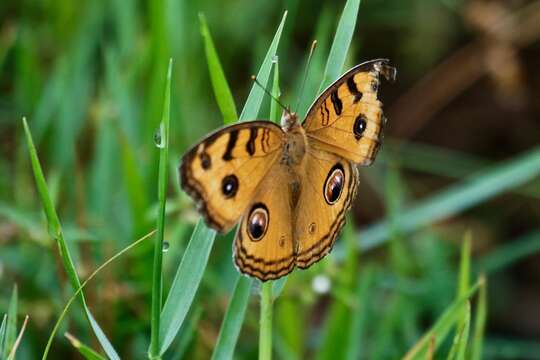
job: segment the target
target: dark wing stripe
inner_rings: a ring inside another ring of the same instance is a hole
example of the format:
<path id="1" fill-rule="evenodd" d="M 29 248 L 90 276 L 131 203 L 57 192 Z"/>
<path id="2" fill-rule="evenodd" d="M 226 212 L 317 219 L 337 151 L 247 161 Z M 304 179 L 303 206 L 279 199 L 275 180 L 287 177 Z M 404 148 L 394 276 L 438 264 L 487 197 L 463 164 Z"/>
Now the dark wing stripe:
<path id="1" fill-rule="evenodd" d="M 258 130 L 259 129 L 254 127 L 250 129 L 250 136 L 248 141 L 246 145 L 246 150 L 250 156 L 254 156 L 253 155 L 255 152 L 255 141 L 257 137 Z"/>
<path id="2" fill-rule="evenodd" d="M 358 89 L 356 84 L 354 80 L 354 75 L 350 77 L 346 81 L 349 92 L 354 96 L 353 104 L 354 103 L 356 103 L 361 100 L 361 99 L 363 95 Z"/>
<path id="3" fill-rule="evenodd" d="M 337 91 L 337 89 L 331 92 L 331 99 L 336 115 L 340 115 L 342 111 L 343 106 L 342 102 L 339 98 Z"/>
<path id="4" fill-rule="evenodd" d="M 229 132 L 229 139 L 227 144 L 225 153 L 223 154 L 222 159 L 226 161 L 230 161 L 232 158 L 232 152 L 236 144 L 238 138 L 238 134 L 239 130 L 235 129 Z"/>

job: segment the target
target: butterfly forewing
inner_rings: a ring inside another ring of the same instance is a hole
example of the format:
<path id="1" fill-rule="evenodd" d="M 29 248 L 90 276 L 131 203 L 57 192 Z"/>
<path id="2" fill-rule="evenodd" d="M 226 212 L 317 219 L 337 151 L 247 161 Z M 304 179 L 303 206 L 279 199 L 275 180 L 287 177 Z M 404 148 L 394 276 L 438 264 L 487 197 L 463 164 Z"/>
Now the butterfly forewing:
<path id="1" fill-rule="evenodd" d="M 237 222 L 251 201 L 258 185 L 268 172 L 280 154 L 284 133 L 278 126 L 270 122 L 262 121 L 253 121 L 234 125 L 221 129 L 207 137 L 184 155 L 180 169 L 181 187 L 194 198 L 208 225 L 222 232 L 230 230 Z"/>
<path id="2" fill-rule="evenodd" d="M 387 65 L 387 60 L 374 60 L 359 65 L 350 70 L 323 92 L 310 108 L 303 125 L 311 147 L 334 153 L 358 164 L 369 165 L 374 159 L 379 147 L 382 128 L 384 124 L 384 116 L 382 110 L 382 103 L 378 100 L 377 95 L 379 84 L 379 77 L 381 73 L 392 81 L 395 77 L 395 69 Z"/>

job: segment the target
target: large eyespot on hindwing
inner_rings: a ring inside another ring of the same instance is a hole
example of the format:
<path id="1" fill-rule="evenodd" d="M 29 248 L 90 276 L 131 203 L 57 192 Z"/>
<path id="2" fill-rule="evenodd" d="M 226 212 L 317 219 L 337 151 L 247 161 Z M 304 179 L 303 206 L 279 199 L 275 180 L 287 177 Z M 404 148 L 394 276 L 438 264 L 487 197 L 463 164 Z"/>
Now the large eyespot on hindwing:
<path id="1" fill-rule="evenodd" d="M 257 203 L 251 207 L 247 221 L 247 231 L 248 235 L 252 241 L 258 241 L 262 239 L 266 233 L 269 226 L 270 218 L 269 213 L 267 207 L 261 203 Z"/>
<path id="2" fill-rule="evenodd" d="M 335 204 L 340 198 L 342 193 L 345 186 L 345 173 L 343 167 L 340 163 L 338 163 L 332 167 L 325 181 L 323 189 L 323 193 L 326 201 L 329 205 Z"/>
<path id="3" fill-rule="evenodd" d="M 232 174 L 225 176 L 222 180 L 222 185 L 221 189 L 223 194 L 225 198 L 233 198 L 236 194 L 238 190 L 239 185 L 238 178 L 233 174 Z"/>

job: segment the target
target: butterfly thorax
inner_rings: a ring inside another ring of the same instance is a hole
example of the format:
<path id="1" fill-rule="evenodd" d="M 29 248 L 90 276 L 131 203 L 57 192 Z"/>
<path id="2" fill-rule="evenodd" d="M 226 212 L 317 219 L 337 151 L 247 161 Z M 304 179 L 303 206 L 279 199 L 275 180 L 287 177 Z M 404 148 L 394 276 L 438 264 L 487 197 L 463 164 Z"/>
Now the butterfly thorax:
<path id="1" fill-rule="evenodd" d="M 305 131 L 302 126 L 298 123 L 296 114 L 286 111 L 282 117 L 281 124 L 285 134 L 284 144 L 280 161 L 281 164 L 291 167 L 291 170 L 297 172 L 301 172 L 303 161 L 305 157 L 307 144 L 307 140 Z"/>

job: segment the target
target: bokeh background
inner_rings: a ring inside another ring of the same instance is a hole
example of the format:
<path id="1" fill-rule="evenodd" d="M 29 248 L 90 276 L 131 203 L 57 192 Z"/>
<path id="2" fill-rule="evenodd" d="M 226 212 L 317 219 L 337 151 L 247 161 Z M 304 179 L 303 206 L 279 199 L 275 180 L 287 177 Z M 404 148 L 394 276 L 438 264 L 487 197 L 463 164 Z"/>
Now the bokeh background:
<path id="1" fill-rule="evenodd" d="M 484 272 L 488 280 L 488 316 L 484 348 L 484 358 L 540 359 L 540 67 L 540 1 L 508 0 L 362 0 L 346 67 L 374 58 L 389 58 L 399 71 L 396 84 L 382 83 L 380 94 L 388 119 L 382 153 L 373 167 L 361 169 L 361 185 L 346 232 L 353 242 L 339 241 L 332 255 L 309 270 L 293 272 L 274 307 L 275 356 L 286 359 L 338 356 L 345 335 L 338 330 L 361 306 L 366 317 L 361 358 L 396 358 L 405 354 L 455 297 L 460 246 L 466 230 L 472 234 L 472 277 Z M 2 0 L 0 8 L 0 313 L 6 313 L 13 286 L 17 283 L 19 323 L 26 313 L 31 317 L 18 353 L 22 359 L 39 357 L 56 318 L 72 291 L 60 262 L 56 245 L 49 235 L 32 176 L 21 120 L 26 115 L 80 276 L 83 280 L 93 269 L 156 225 L 158 153 L 153 138 L 161 117 L 168 58 L 174 58 L 171 112 L 171 168 L 166 239 L 171 246 L 164 256 L 164 283 L 167 291 L 198 216 L 190 200 L 179 190 L 176 169 L 182 152 L 223 121 L 209 79 L 198 14 L 203 11 L 239 110 L 252 86 L 250 75 L 257 71 L 285 9 L 289 12 L 279 48 L 280 78 L 283 102 L 295 106 L 311 41 L 319 40 L 299 112 L 303 113 L 316 95 L 335 30 L 345 2 L 312 0 L 260 1 L 109 0 L 76 1 L 64 0 L 21 1 Z M 101 273 L 85 292 L 91 309 L 117 350 L 126 358 L 144 358 L 149 343 L 152 245 L 148 240 Z M 189 323 L 174 342 L 170 358 L 209 358 L 237 275 L 231 261 L 231 235 L 217 238 L 202 283 L 188 317 Z M 236 359 L 250 359 L 257 355 L 258 290 L 255 286 L 236 350 Z M 78 307 L 72 309 L 62 329 L 99 348 Z M 77 358 L 76 351 L 62 335 L 53 343 L 53 358 Z M 355 288 L 367 268 L 372 279 L 357 305 Z M 268 118 L 268 98 L 259 115 Z M 478 181 L 481 187 L 467 192 Z"/>

